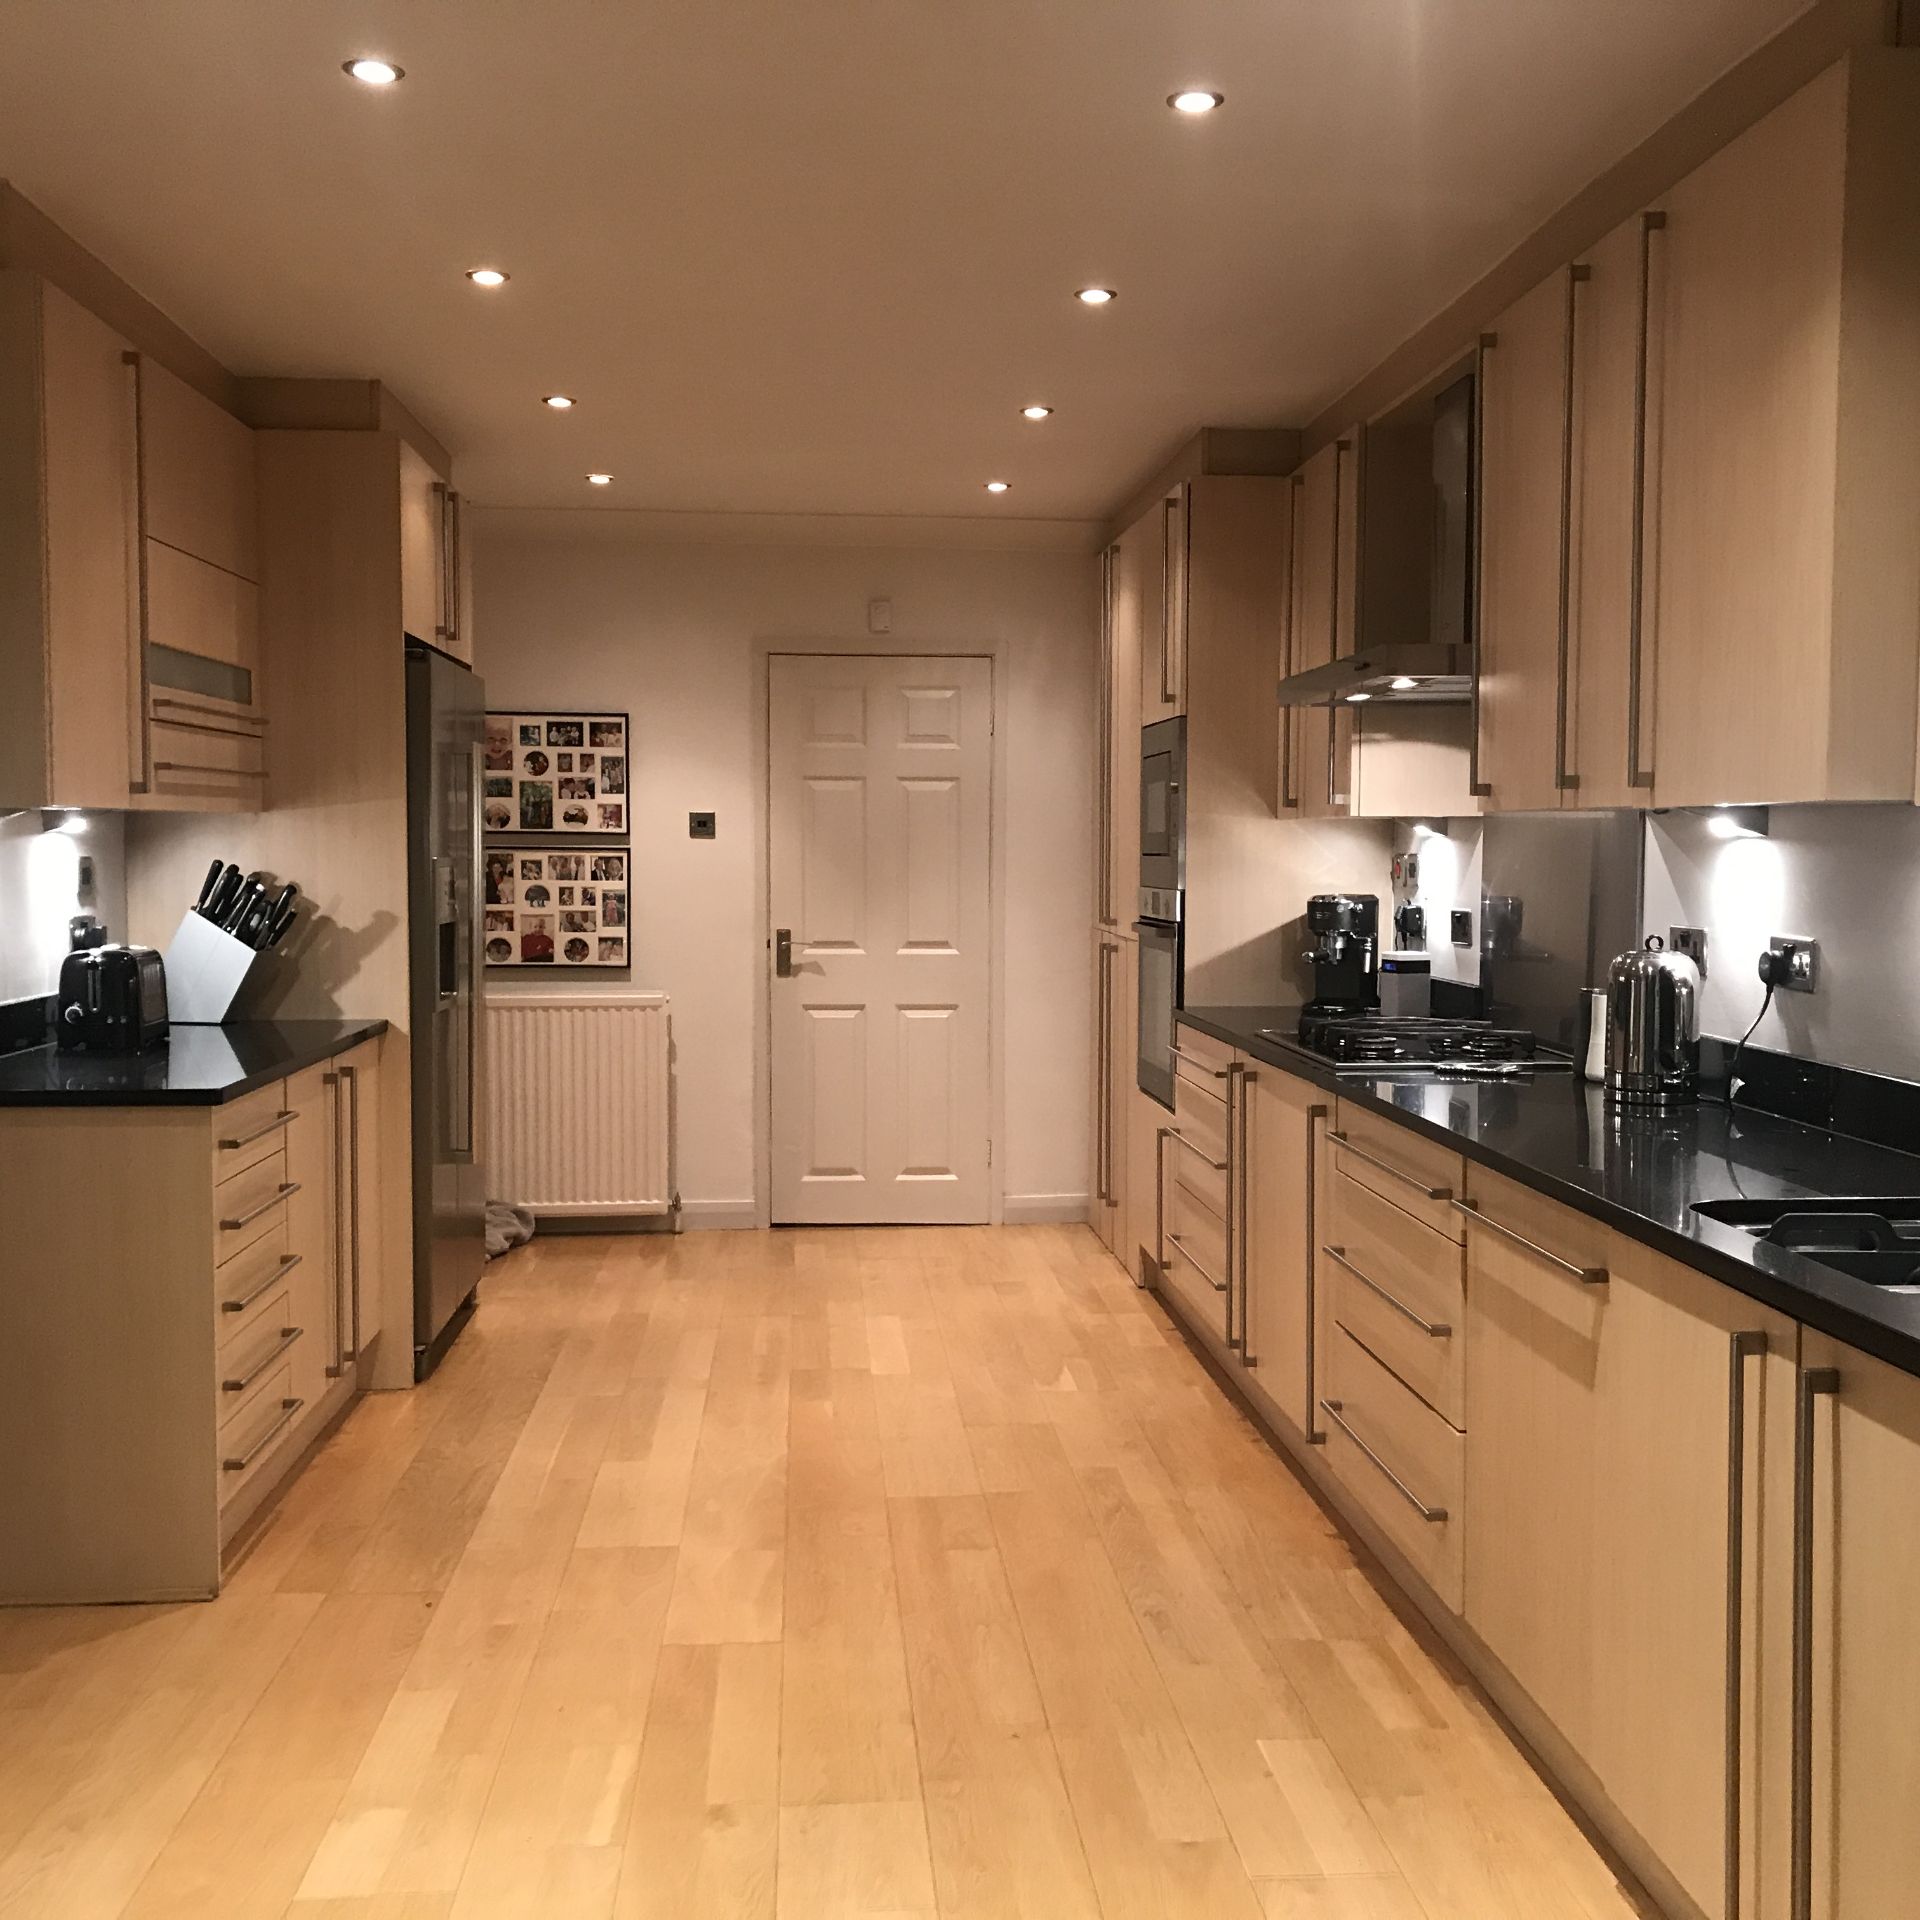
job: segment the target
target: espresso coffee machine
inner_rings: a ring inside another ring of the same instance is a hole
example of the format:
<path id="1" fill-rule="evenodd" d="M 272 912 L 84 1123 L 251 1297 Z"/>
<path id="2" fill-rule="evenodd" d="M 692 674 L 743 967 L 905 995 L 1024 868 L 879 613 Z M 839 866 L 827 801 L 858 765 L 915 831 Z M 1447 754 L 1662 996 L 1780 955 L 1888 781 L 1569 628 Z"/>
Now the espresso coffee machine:
<path id="1" fill-rule="evenodd" d="M 1377 1013 L 1380 1005 L 1379 982 L 1378 896 L 1369 895 L 1323 894 L 1309 898 L 1305 919 L 1314 944 L 1306 951 L 1314 970 L 1314 998 L 1305 1010 L 1310 1015 Z"/>

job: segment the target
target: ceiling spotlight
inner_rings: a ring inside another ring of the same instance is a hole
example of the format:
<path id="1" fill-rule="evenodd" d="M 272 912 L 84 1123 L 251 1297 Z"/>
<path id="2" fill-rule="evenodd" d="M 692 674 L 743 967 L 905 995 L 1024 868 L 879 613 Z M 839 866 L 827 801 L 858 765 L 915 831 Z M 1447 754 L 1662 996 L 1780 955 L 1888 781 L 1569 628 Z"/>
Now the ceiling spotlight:
<path id="1" fill-rule="evenodd" d="M 476 286 L 487 288 L 496 288 L 506 283 L 510 276 L 506 271 L 491 267 L 479 267 L 467 271 L 466 276 Z"/>
<path id="2" fill-rule="evenodd" d="M 1203 116 L 1214 111 L 1224 104 L 1224 95 L 1215 91 L 1200 89 L 1186 89 L 1168 96 L 1167 104 L 1177 112 L 1191 116 Z"/>
<path id="3" fill-rule="evenodd" d="M 575 404 L 574 398 L 563 394 L 556 393 L 543 396 L 543 404 L 552 410 L 563 411 L 571 409 Z"/>
<path id="4" fill-rule="evenodd" d="M 609 473 L 595 472 L 597 473 L 589 473 L 586 477 L 588 484 L 598 487 L 604 487 L 612 484 L 613 476 Z"/>
<path id="5" fill-rule="evenodd" d="M 1403 675 L 1394 678 L 1390 683 L 1390 690 L 1398 692 L 1412 691 L 1419 683 L 1416 677 Z"/>
<path id="6" fill-rule="evenodd" d="M 404 78 L 404 69 L 392 63 L 376 58 L 362 57 L 343 62 L 343 71 L 356 80 L 373 87 L 389 86 Z"/>
<path id="7" fill-rule="evenodd" d="M 985 487 L 988 492 L 994 494 L 1004 494 L 1010 490 L 1011 482 L 996 479 L 985 482 Z"/>
<path id="8" fill-rule="evenodd" d="M 1110 303 L 1117 298 L 1117 292 L 1113 289 L 1096 286 L 1088 286 L 1077 290 L 1075 298 L 1087 306 L 1099 307 Z"/>
<path id="9" fill-rule="evenodd" d="M 1045 405 L 1036 404 L 1027 406 L 1022 409 L 1023 417 L 1031 422 L 1038 422 L 1050 417 L 1055 409 Z"/>

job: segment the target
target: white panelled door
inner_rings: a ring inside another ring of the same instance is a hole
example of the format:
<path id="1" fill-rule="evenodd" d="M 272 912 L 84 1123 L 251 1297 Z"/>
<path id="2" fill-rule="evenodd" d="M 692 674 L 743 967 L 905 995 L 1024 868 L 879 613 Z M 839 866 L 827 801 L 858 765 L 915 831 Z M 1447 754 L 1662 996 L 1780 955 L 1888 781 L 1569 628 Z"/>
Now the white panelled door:
<path id="1" fill-rule="evenodd" d="M 882 656 L 774 656 L 769 663 L 769 886 L 772 915 L 772 1219 L 776 1224 L 984 1222 L 990 1213 L 989 880 L 992 679 L 989 659 Z M 783 972 L 782 932 L 791 942 Z"/>

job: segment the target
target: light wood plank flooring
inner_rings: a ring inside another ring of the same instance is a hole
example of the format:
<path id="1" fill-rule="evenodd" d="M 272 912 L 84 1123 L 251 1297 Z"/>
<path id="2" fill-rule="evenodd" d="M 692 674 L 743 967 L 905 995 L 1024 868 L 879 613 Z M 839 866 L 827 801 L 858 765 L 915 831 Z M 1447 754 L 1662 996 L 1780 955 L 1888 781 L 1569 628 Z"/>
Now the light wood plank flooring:
<path id="1" fill-rule="evenodd" d="M 0 1916 L 292 1916 L 308 1919 L 849 1920 L 852 1916 L 1145 1920 L 1632 1920 L 1612 1876 L 1455 1673 L 1400 1625 L 1325 1516 L 1084 1228 L 544 1238 L 489 1273 L 481 1313 L 428 1387 L 365 1401 L 288 1494 L 214 1605 L 0 1613 Z"/>

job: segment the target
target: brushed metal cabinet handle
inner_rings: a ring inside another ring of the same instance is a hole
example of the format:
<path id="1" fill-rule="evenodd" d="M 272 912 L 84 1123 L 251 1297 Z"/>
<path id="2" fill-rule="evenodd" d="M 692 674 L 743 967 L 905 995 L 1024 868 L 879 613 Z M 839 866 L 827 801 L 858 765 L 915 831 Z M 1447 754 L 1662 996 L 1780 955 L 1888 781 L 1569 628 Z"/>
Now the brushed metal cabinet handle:
<path id="1" fill-rule="evenodd" d="M 303 1337 L 303 1329 L 299 1327 L 282 1328 L 278 1342 L 272 1350 L 240 1376 L 222 1379 L 222 1392 L 233 1394 L 243 1393 L 274 1365 L 287 1351 Z"/>
<path id="2" fill-rule="evenodd" d="M 1340 1131 L 1329 1131 L 1327 1138 L 1343 1151 L 1350 1154 L 1392 1177 L 1429 1200 L 1452 1202 L 1453 1196 L 1451 1188 L 1429 1186 L 1422 1181 L 1355 1145 L 1345 1133 Z"/>
<path id="3" fill-rule="evenodd" d="M 1792 1763 L 1791 1786 L 1790 1920 L 1813 1920 L 1813 1647 L 1815 1450 L 1818 1400 L 1838 1396 L 1841 1383 L 1837 1369 L 1804 1369 L 1799 1376 L 1796 1408 L 1795 1481 L 1793 1520 Z"/>
<path id="4" fill-rule="evenodd" d="M 213 764 L 170 761 L 157 761 L 151 764 L 153 774 L 170 773 L 197 774 L 236 779 L 265 780 L 267 776 L 265 770 L 218 766 Z"/>
<path id="5" fill-rule="evenodd" d="M 138 776 L 128 781 L 131 792 L 149 793 L 154 772 L 149 717 L 151 682 L 148 654 L 149 614 L 149 570 L 147 550 L 148 513 L 144 424 L 144 365 L 141 353 L 129 349 L 122 352 L 122 361 L 129 371 L 134 440 L 134 514 L 133 537 L 135 547 L 132 693 L 135 705 L 129 717 L 131 734 L 137 746 Z"/>
<path id="6" fill-rule="evenodd" d="M 361 1309 L 360 1107 L 358 1069 L 344 1064 L 338 1070 L 348 1096 L 349 1203 L 346 1218 L 349 1252 L 351 1345 L 343 1352 L 343 1361 L 357 1361 L 362 1346 Z"/>
<path id="7" fill-rule="evenodd" d="M 1234 1069 L 1231 1065 L 1225 1069 L 1212 1069 L 1200 1056 L 1186 1052 L 1175 1042 L 1169 1049 L 1176 1059 L 1190 1063 L 1216 1081 L 1228 1080 Z"/>
<path id="8" fill-rule="evenodd" d="M 1482 670 L 1483 648 L 1482 613 L 1484 599 L 1486 391 L 1489 355 L 1497 346 L 1498 334 L 1484 331 L 1476 342 L 1474 399 L 1471 426 L 1473 474 L 1473 522 L 1474 563 L 1470 610 L 1473 647 L 1473 664 L 1470 683 L 1469 793 L 1476 798 L 1491 798 L 1494 787 L 1482 778 Z"/>
<path id="9" fill-rule="evenodd" d="M 1176 1129 L 1171 1127 L 1161 1129 L 1163 1134 L 1197 1158 L 1211 1170 L 1223 1174 L 1229 1173 L 1230 1162 L 1226 1160 L 1215 1160 Z"/>
<path id="10" fill-rule="evenodd" d="M 1579 290 L 1591 277 L 1591 265 L 1576 263 L 1567 269 L 1563 359 L 1563 403 L 1556 660 L 1555 758 L 1555 787 L 1560 793 L 1578 789 L 1579 779 L 1568 763 L 1571 661 L 1572 562 L 1574 463 L 1578 345 Z"/>
<path id="11" fill-rule="evenodd" d="M 1349 1258 L 1344 1248 L 1326 1244 L 1321 1251 L 1398 1313 L 1407 1319 L 1429 1338 L 1442 1339 L 1452 1337 L 1453 1329 L 1449 1324 L 1430 1322 L 1368 1275 Z"/>
<path id="12" fill-rule="evenodd" d="M 227 1151 L 239 1150 L 277 1131 L 283 1130 L 299 1117 L 298 1110 L 282 1109 L 272 1118 L 249 1133 L 220 1139 L 218 1144 L 221 1149 Z"/>
<path id="13" fill-rule="evenodd" d="M 301 1190 L 301 1182 L 287 1182 L 280 1185 L 275 1192 L 251 1208 L 236 1216 L 222 1218 L 219 1223 L 222 1231 L 234 1231 L 242 1228 Z"/>
<path id="14" fill-rule="evenodd" d="M 1239 1135 L 1234 1091 L 1238 1068 L 1238 1061 L 1229 1065 L 1225 1121 L 1227 1162 L 1224 1223 L 1226 1281 L 1224 1339 L 1229 1350 L 1237 1350 L 1240 1345 L 1236 1324 L 1236 1297 L 1235 1278 L 1237 1270 L 1238 1238 L 1236 1223 L 1236 1196 L 1239 1189 Z"/>
<path id="15" fill-rule="evenodd" d="M 297 1252 L 283 1257 L 280 1263 L 245 1293 L 222 1301 L 220 1311 L 230 1314 L 241 1314 L 272 1289 L 302 1262 L 303 1256 Z"/>
<path id="16" fill-rule="evenodd" d="M 1228 1283 L 1215 1274 L 1194 1255 L 1183 1236 L 1169 1229 L 1165 1237 L 1168 1244 L 1218 1293 L 1225 1295 L 1229 1293 Z"/>
<path id="17" fill-rule="evenodd" d="M 1642 214 L 1640 233 L 1638 323 L 1635 367 L 1631 502 L 1628 655 L 1627 775 L 1630 788 L 1652 788 L 1655 778 L 1655 768 L 1641 758 L 1644 694 L 1645 521 L 1648 465 L 1647 428 L 1650 382 L 1652 235 L 1665 229 L 1668 215 L 1658 210 Z"/>
<path id="18" fill-rule="evenodd" d="M 1449 1517 L 1447 1509 L 1429 1505 L 1414 1491 L 1358 1433 L 1344 1415 L 1344 1401 L 1322 1399 L 1319 1405 L 1418 1514 L 1424 1521 L 1434 1524 L 1444 1523 Z"/>
<path id="19" fill-rule="evenodd" d="M 1177 692 L 1174 677 L 1174 599 L 1173 526 L 1180 504 L 1175 496 L 1168 496 L 1162 503 L 1162 625 L 1161 696 L 1166 705 L 1176 704 Z"/>
<path id="20" fill-rule="evenodd" d="M 1307 1108 L 1307 1161 L 1304 1215 L 1305 1299 L 1305 1343 L 1304 1366 L 1306 1439 L 1310 1445 L 1325 1445 L 1326 1433 L 1317 1424 L 1317 1370 L 1318 1266 L 1315 1251 L 1317 1243 L 1317 1186 L 1319 1163 L 1319 1140 L 1324 1129 L 1320 1124 L 1331 1117 L 1331 1108 L 1317 1102 Z"/>
<path id="21" fill-rule="evenodd" d="M 1567 1260 L 1488 1215 L 1475 1203 L 1454 1198 L 1450 1204 L 1464 1216 L 1515 1244 L 1584 1285 L 1605 1286 L 1609 1284 L 1610 1276 L 1606 1267 L 1586 1267 Z"/>
<path id="22" fill-rule="evenodd" d="M 255 1443 L 239 1455 L 225 1458 L 222 1462 L 223 1471 L 233 1473 L 245 1471 L 279 1436 L 305 1405 L 302 1398 L 283 1398 L 281 1416 L 274 1421 Z"/>
<path id="23" fill-rule="evenodd" d="M 1304 483 L 1299 474 L 1292 475 L 1288 491 L 1287 530 L 1288 579 L 1285 600 L 1281 670 L 1282 678 L 1294 672 L 1297 660 L 1298 593 L 1299 577 L 1298 532 L 1299 501 Z M 1295 787 L 1295 748 L 1296 710 L 1288 706 L 1280 711 L 1280 810 L 1297 812 L 1301 799 Z"/>
<path id="24" fill-rule="evenodd" d="M 1737 1920 L 1741 1910 L 1743 1741 L 1746 1364 L 1749 1358 L 1768 1353 L 1768 1339 L 1762 1331 L 1735 1331 L 1729 1340 L 1725 1744 L 1724 1855 L 1725 1913 L 1729 1920 Z"/>

